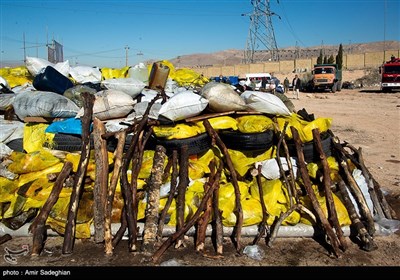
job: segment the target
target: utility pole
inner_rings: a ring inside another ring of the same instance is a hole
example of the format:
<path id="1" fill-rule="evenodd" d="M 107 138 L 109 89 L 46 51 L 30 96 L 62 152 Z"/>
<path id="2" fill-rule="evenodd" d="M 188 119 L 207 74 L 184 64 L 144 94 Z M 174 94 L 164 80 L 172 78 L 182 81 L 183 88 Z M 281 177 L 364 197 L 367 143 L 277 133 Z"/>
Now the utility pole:
<path id="1" fill-rule="evenodd" d="M 267 51 L 267 54 L 262 57 L 257 58 L 257 60 L 264 61 L 269 51 L 270 54 L 268 60 L 279 61 L 279 55 L 277 45 L 275 38 L 274 31 L 272 23 L 272 16 L 278 16 L 281 20 L 280 16 L 270 10 L 269 0 L 250 0 L 253 7 L 253 12 L 250 14 L 242 14 L 242 16 L 250 16 L 250 24 L 248 36 L 246 43 L 246 47 L 244 53 L 244 63 L 248 64 L 255 62 L 255 51 Z"/>
<path id="2" fill-rule="evenodd" d="M 25 65 L 26 61 L 26 51 L 25 36 L 25 31 L 23 34 L 23 43 L 24 57 L 24 58 L 23 60 Z"/>
<path id="3" fill-rule="evenodd" d="M 125 56 L 125 66 L 128 66 L 128 54 L 129 46 L 126 45 L 125 48 L 126 51 Z"/>

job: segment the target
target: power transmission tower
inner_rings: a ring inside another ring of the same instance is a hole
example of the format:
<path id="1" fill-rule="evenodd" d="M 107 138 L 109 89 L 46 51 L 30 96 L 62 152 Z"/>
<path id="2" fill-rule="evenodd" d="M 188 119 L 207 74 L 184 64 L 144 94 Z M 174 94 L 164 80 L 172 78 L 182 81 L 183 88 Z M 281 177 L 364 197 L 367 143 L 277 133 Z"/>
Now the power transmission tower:
<path id="1" fill-rule="evenodd" d="M 271 17 L 274 15 L 278 16 L 280 20 L 280 16 L 275 13 L 270 11 L 269 0 L 250 0 L 253 7 L 253 12 L 250 14 L 242 14 L 243 17 L 249 15 L 250 19 L 250 24 L 248 36 L 246 43 L 246 47 L 244 53 L 244 63 L 255 63 L 255 52 L 264 51 L 265 55 L 256 59 L 260 61 L 270 60 L 275 61 L 279 61 L 279 55 L 274 33 Z M 267 57 L 268 53 L 271 54 Z"/>

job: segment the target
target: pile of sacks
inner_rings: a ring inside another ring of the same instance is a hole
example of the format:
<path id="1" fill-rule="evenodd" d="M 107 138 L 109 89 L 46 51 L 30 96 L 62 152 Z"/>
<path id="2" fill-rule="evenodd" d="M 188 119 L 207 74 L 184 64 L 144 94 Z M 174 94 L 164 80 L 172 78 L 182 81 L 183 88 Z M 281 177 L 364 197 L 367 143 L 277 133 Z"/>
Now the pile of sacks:
<path id="1" fill-rule="evenodd" d="M 108 133 L 126 129 L 134 121 L 141 118 L 151 102 L 160 95 L 159 91 L 147 87 L 151 67 L 142 65 L 120 69 L 99 69 L 95 67 L 69 67 L 65 65 L 51 65 L 42 61 L 42 67 L 35 66 L 27 59 L 27 68 L 33 79 L 22 85 L 9 88 L 11 92 L 0 94 L 0 100 L 6 100 L 0 109 L 5 110 L 10 104 L 14 109 L 17 119 L 1 121 L 10 128 L 1 133 L 0 200 L 2 207 L 0 217 L 5 224 L 15 229 L 34 218 L 45 202 L 54 184 L 47 175 L 60 172 L 65 161 L 72 161 L 76 173 L 79 162 L 79 152 L 58 151 L 46 149 L 44 143 L 50 143 L 56 133 L 80 135 L 80 120 L 84 111 L 80 93 L 85 91 L 95 95 L 93 116 L 103 121 Z M 295 126 L 303 143 L 312 141 L 312 130 L 317 127 L 321 133 L 328 130 L 332 122 L 331 118 L 320 118 L 310 121 L 293 112 L 277 95 L 256 91 L 238 92 L 233 85 L 213 82 L 189 69 L 176 69 L 167 61 L 163 61 L 171 70 L 164 90 L 168 100 L 158 99 L 151 107 L 149 118 L 161 121 L 153 127 L 155 137 L 168 140 L 189 138 L 206 132 L 202 121 L 186 121 L 190 118 L 210 113 L 221 113 L 221 116 L 207 118 L 215 131 L 227 130 L 250 134 L 270 131 L 285 133 L 287 141 L 291 139 L 290 127 Z M 267 208 L 269 226 L 278 217 L 289 209 L 290 199 L 277 167 L 275 145 L 262 151 L 244 151 L 229 149 L 233 164 L 240 177 L 239 183 L 245 226 L 260 224 L 263 218 L 257 182 L 251 171 L 262 165 L 262 176 L 263 199 Z M 185 220 L 190 219 L 197 209 L 204 194 L 203 186 L 210 173 L 209 164 L 212 160 L 221 161 L 224 155 L 216 146 L 189 158 L 189 182 L 185 197 Z M 96 167 L 93 150 L 91 152 L 82 199 L 79 207 L 76 238 L 90 238 L 90 225 L 93 221 L 93 190 Z M 234 189 L 227 170 L 221 175 L 219 191 L 219 206 L 222 213 L 222 221 L 224 226 L 234 226 L 236 222 Z M 35 89 L 31 81 L 48 67 L 52 67 L 71 82 L 73 86 L 60 93 Z M 137 183 L 139 202 L 137 220 L 144 221 L 147 201 L 146 189 L 152 169 L 154 150 L 145 150 Z M 54 230 L 63 235 L 67 215 L 71 186 L 66 185 L 63 189 L 46 223 Z M 295 211 L 284 220 L 283 225 L 294 225 L 298 223 L 315 224 L 315 220 L 306 213 Z M 333 196 L 341 226 L 352 223 L 338 193 Z M 123 203 L 120 187 L 118 183 L 113 206 L 112 222 L 120 222 Z M 160 212 L 165 205 L 170 189 L 171 174 L 166 176 L 160 191 Z M 176 207 L 175 199 L 169 208 L 165 224 L 176 225 Z M 23 151 L 13 151 L 7 147 L 7 141 L 23 137 Z M 319 163 L 309 162 L 307 166 L 310 177 L 316 179 L 322 167 Z M 316 183 L 313 187 L 321 206 L 327 215 L 325 197 Z M 335 157 L 328 157 L 333 183 L 339 168 Z M 302 194 L 301 202 L 307 209 L 312 209 L 309 199 L 297 181 L 297 187 Z M 47 122 L 25 122 L 30 117 L 53 118 Z M 112 170 L 114 157 L 109 151 L 109 170 Z M 244 111 L 249 113 L 243 116 L 235 113 Z M 353 165 L 352 170 L 357 174 L 357 170 Z M 11 79 L 9 85 L 16 81 Z M 2 75 L 5 80 L 8 75 Z"/>

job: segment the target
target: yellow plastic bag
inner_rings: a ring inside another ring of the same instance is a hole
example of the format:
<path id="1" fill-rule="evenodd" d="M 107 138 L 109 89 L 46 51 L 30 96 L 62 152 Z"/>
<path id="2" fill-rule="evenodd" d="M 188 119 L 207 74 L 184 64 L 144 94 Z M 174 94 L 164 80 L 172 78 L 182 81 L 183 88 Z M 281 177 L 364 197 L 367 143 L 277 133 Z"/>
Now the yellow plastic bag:
<path id="1" fill-rule="evenodd" d="M 206 174 L 210 173 L 209 165 L 211 161 L 214 157 L 214 154 L 212 149 L 210 149 L 206 151 L 207 152 L 198 158 L 196 157 L 190 157 L 189 160 L 189 175 L 190 179 L 194 180 L 202 178 Z"/>
<path id="2" fill-rule="evenodd" d="M 217 131 L 219 130 L 228 129 L 237 130 L 238 128 L 238 121 L 233 118 L 229 116 L 222 116 L 218 117 L 210 118 L 208 120 L 212 128 Z M 207 132 L 204 126 L 203 121 L 201 121 L 194 123 L 201 129 L 201 133 Z"/>
<path id="3" fill-rule="evenodd" d="M 273 121 L 269 117 L 262 115 L 246 115 L 236 118 L 236 119 L 238 123 L 238 130 L 243 133 L 255 133 L 264 132 L 268 130 L 272 130 L 274 129 L 274 125 Z"/>
<path id="4" fill-rule="evenodd" d="M 285 122 L 288 122 L 285 132 L 286 136 L 286 139 L 291 139 L 293 138 L 291 130 L 291 126 L 295 127 L 298 132 L 300 140 L 304 143 L 311 142 L 313 139 L 312 129 L 318 128 L 320 133 L 326 132 L 330 127 L 332 122 L 332 118 L 318 118 L 311 122 L 306 121 L 302 119 L 298 114 L 293 113 L 289 116 L 278 116 L 277 119 L 278 127 L 281 132 L 283 132 Z"/>
<path id="5" fill-rule="evenodd" d="M 13 151 L 9 158 L 13 161 L 8 167 L 8 170 L 16 174 L 24 174 L 39 171 L 45 169 L 54 165 L 60 162 L 60 159 L 56 157 L 48 151 L 44 150 L 40 150 L 42 151 L 37 151 L 29 153 L 25 153 L 16 151 Z"/>
<path id="6" fill-rule="evenodd" d="M 45 131 L 49 124 L 39 123 L 25 123 L 24 127 L 23 136 L 23 147 L 25 151 L 29 153 L 43 149 L 43 144 L 45 143 L 49 143 L 51 147 L 55 134 L 53 133 L 46 133 Z"/>
<path id="7" fill-rule="evenodd" d="M 61 172 L 62 169 L 64 165 L 65 164 L 61 162 L 59 163 L 58 163 L 45 169 L 39 171 L 22 174 L 19 177 L 18 182 L 18 186 L 22 186 L 27 183 L 37 179 L 40 178 L 46 178 L 48 174 L 52 173 L 56 173 Z"/>
<path id="8" fill-rule="evenodd" d="M 75 238 L 91 238 L 90 226 L 93 220 L 93 193 L 89 192 L 83 192 L 82 197 L 80 201 L 77 213 L 76 222 L 76 227 Z M 68 214 L 69 204 L 70 198 L 68 197 L 66 198 L 59 198 L 55 205 L 54 205 L 46 222 L 51 228 L 60 234 L 64 235 Z"/>
<path id="9" fill-rule="evenodd" d="M 175 77 L 173 79 L 177 82 L 179 86 L 199 86 L 199 87 L 203 86 L 210 81 L 210 80 L 202 75 L 191 69 L 187 68 L 183 68 L 175 70 L 173 77 Z"/>
<path id="10" fill-rule="evenodd" d="M 334 203 L 338 219 L 340 226 L 350 225 L 351 221 L 349 216 L 347 210 L 342 202 L 336 194 L 332 193 Z M 313 189 L 317 198 L 318 202 L 322 209 L 325 217 L 328 217 L 328 212 L 326 203 L 326 199 L 325 195 L 319 192 L 317 185 L 312 185 Z M 315 223 L 309 216 L 307 213 L 303 213 L 299 222 L 310 225 L 314 225 Z M 305 207 L 309 209 L 313 209 L 311 201 L 308 196 L 300 197 L 300 201 Z"/>
<path id="11" fill-rule="evenodd" d="M 129 68 L 131 67 L 127 66 L 126 67 L 120 68 L 101 68 L 101 72 L 102 80 L 117 78 L 124 78 L 127 76 Z"/>
<path id="12" fill-rule="evenodd" d="M 167 140 L 176 139 L 182 139 L 192 137 L 197 135 L 201 133 L 201 129 L 197 126 L 196 125 L 184 124 L 177 124 L 173 126 L 166 125 L 156 126 L 153 127 L 153 131 L 156 137 L 162 138 Z"/>
<path id="13" fill-rule="evenodd" d="M 271 148 L 264 152 L 260 154 L 255 152 L 249 151 L 244 151 L 234 150 L 228 149 L 228 152 L 231 158 L 233 166 L 238 173 L 239 175 L 244 176 L 248 170 L 252 167 L 253 167 L 256 162 L 260 162 L 275 157 L 276 153 L 276 148 L 275 150 L 272 146 Z"/>
<path id="14" fill-rule="evenodd" d="M 262 207 L 260 201 L 250 197 L 248 198 L 241 201 L 241 202 L 243 214 L 243 226 L 249 226 L 259 224 L 262 220 L 263 216 L 262 215 Z M 229 226 L 231 227 L 236 225 L 237 218 L 235 213 L 234 212 L 230 212 L 229 216 L 226 217 L 223 221 L 223 225 L 225 226 Z"/>

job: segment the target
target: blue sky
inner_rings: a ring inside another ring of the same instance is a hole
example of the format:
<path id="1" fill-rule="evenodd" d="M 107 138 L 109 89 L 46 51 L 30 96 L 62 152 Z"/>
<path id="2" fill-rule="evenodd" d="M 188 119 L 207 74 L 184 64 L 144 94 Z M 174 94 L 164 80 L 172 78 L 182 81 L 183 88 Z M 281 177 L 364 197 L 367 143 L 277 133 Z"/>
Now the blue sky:
<path id="1" fill-rule="evenodd" d="M 69 61 L 71 65 L 84 65 L 119 68 L 125 66 L 127 56 L 129 66 L 150 59 L 171 59 L 181 55 L 197 53 L 209 53 L 229 49 L 245 49 L 250 25 L 250 17 L 253 7 L 250 0 L 201 0 L 177 1 L 149 0 L 145 1 L 129 0 L 87 0 L 53 1 L 31 0 L 0 0 L 0 57 L 1 63 L 16 62 L 23 64 L 24 50 L 26 55 L 47 59 L 46 43 L 54 39 L 64 45 L 64 59 Z M 399 41 L 400 11 L 399 0 L 270 0 L 270 11 L 280 16 L 271 16 L 278 49 L 293 46 L 308 47 L 322 45 L 333 45 L 394 40 Z"/>

